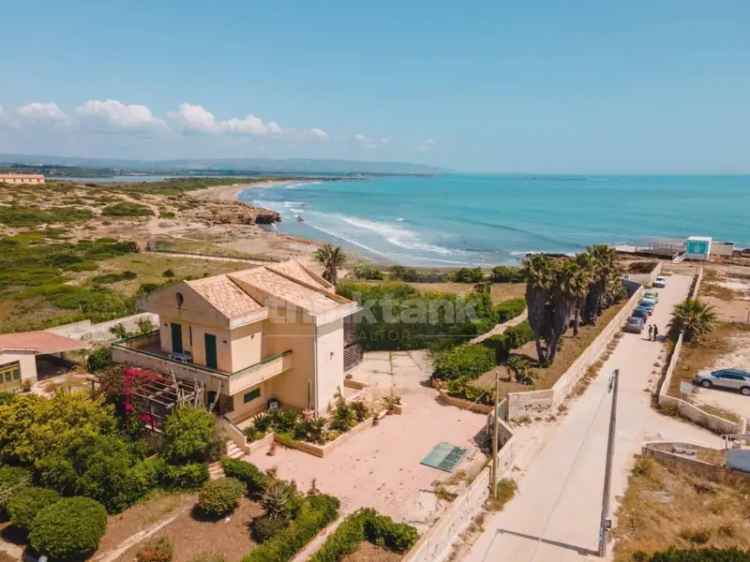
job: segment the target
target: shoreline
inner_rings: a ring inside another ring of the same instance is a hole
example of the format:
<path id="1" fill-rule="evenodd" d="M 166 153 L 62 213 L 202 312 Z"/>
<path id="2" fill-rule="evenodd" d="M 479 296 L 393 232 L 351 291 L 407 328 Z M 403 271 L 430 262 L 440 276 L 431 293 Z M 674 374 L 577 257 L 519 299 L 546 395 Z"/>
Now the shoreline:
<path id="1" fill-rule="evenodd" d="M 244 191 L 250 189 L 260 189 L 269 188 L 290 183 L 296 180 L 286 180 L 262 180 L 251 184 L 245 183 L 241 183 L 213 186 L 190 192 L 189 195 L 197 199 L 218 201 L 225 202 L 241 202 L 239 198 L 239 194 Z M 300 183 L 305 183 L 305 180 L 300 180 Z"/>

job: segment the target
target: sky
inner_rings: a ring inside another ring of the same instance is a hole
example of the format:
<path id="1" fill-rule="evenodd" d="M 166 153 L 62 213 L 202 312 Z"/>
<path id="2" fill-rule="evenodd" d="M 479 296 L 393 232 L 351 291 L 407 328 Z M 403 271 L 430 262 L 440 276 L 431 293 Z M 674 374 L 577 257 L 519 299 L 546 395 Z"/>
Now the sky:
<path id="1" fill-rule="evenodd" d="M 285 158 L 294 157 L 418 162 L 462 171 L 608 173 L 748 173 L 750 164 L 750 2 L 715 0 L 544 1 L 531 2 L 430 0 L 327 1 L 126 1 L 5 2 L 0 17 L 0 152 L 67 156 L 150 159 L 241 157 Z"/>

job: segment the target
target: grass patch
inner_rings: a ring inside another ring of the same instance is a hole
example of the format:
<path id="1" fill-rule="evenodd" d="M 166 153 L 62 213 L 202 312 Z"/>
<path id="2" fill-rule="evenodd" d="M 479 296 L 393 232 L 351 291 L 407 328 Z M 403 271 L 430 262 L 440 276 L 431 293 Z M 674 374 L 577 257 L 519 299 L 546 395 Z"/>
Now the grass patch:
<path id="1" fill-rule="evenodd" d="M 614 552 L 616 562 L 628 562 L 639 559 L 635 553 L 643 552 L 648 555 L 662 551 L 671 546 L 681 549 L 703 547 L 750 549 L 750 503 L 746 500 L 750 492 L 750 481 L 738 478 L 726 483 L 714 481 L 677 466 L 667 468 L 651 458 L 639 457 L 629 479 L 629 485 L 617 514 L 618 526 L 612 531 L 616 540 Z"/>
<path id="2" fill-rule="evenodd" d="M 27 227 L 36 226 L 42 224 L 55 224 L 84 222 L 94 217 L 94 215 L 90 210 L 74 207 L 53 207 L 45 209 L 36 207 L 20 206 L 0 206 L 0 223 L 4 224 L 11 227 Z"/>
<path id="3" fill-rule="evenodd" d="M 135 203 L 127 202 L 124 201 L 105 206 L 102 210 L 102 216 L 113 217 L 143 217 L 152 216 L 153 212 L 149 207 Z"/>
<path id="4" fill-rule="evenodd" d="M 491 511 L 502 511 L 507 503 L 514 497 L 517 491 L 517 485 L 514 480 L 505 478 L 497 482 L 496 487 L 497 497 L 495 498 L 490 496 L 487 501 L 486 504 L 487 509 Z"/>

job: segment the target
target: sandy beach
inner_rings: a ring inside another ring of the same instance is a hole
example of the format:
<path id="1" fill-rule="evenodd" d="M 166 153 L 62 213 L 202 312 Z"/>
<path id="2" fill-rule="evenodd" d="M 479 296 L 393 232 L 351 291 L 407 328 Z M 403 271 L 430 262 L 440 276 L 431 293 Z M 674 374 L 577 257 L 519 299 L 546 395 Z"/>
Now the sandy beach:
<path id="1" fill-rule="evenodd" d="M 249 184 L 245 183 L 239 184 L 231 184 L 218 186 L 214 186 L 191 192 L 189 196 L 199 199 L 227 202 L 233 202 L 238 201 L 238 197 L 241 192 L 247 189 L 260 189 L 267 188 L 290 183 L 289 179 L 283 180 L 264 180 Z M 303 180 L 298 183 L 305 183 Z"/>

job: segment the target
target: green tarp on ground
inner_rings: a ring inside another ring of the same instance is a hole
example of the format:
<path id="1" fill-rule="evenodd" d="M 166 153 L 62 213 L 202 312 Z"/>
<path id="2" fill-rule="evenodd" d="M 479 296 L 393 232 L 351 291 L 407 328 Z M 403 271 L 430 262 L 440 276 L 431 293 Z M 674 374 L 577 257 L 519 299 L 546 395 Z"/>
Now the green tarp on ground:
<path id="1" fill-rule="evenodd" d="M 452 472 L 460 462 L 468 449 L 458 447 L 446 442 L 441 442 L 432 449 L 422 460 L 420 464 L 441 470 L 447 472 Z"/>

